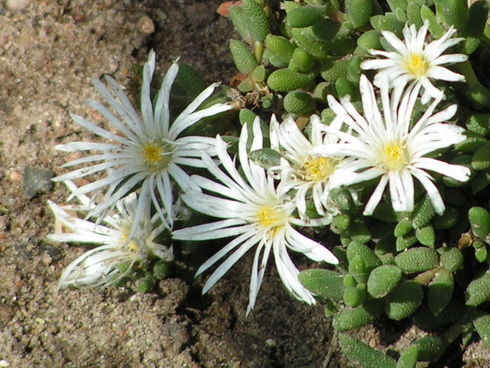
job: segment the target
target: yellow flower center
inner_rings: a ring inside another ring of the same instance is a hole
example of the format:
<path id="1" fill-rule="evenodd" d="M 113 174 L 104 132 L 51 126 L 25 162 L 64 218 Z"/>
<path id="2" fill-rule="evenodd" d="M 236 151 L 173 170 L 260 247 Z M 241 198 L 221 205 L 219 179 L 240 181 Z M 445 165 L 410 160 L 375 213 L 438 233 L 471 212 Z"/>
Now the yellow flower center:
<path id="1" fill-rule="evenodd" d="M 126 243 L 130 251 L 135 252 L 139 251 L 139 247 L 137 243 L 134 239 L 129 242 L 129 244 L 127 244 L 127 242 L 130 232 L 130 227 L 129 227 L 125 230 L 124 230 L 121 236 L 120 241 L 120 243 L 123 247 Z"/>
<path id="2" fill-rule="evenodd" d="M 304 180 L 313 182 L 317 183 L 326 181 L 333 172 L 336 166 L 336 160 L 328 157 L 320 157 L 308 156 L 303 162 L 301 166 L 302 175 Z"/>
<path id="3" fill-rule="evenodd" d="M 391 171 L 396 171 L 404 169 L 409 163 L 409 158 L 408 153 L 406 147 L 402 143 L 398 142 L 392 142 L 384 147 L 382 151 L 382 163 L 385 168 Z"/>
<path id="4" fill-rule="evenodd" d="M 261 227 L 272 232 L 273 237 L 275 233 L 285 225 L 288 219 L 288 215 L 284 210 L 276 206 L 266 205 L 261 207 L 257 213 L 258 223 Z"/>
<path id="5" fill-rule="evenodd" d="M 418 78 L 426 75 L 429 69 L 430 65 L 428 61 L 424 59 L 425 58 L 421 55 L 417 54 L 411 54 L 407 61 L 406 62 L 406 66 L 407 70 L 415 77 Z"/>
<path id="6" fill-rule="evenodd" d="M 161 145 L 151 142 L 144 145 L 143 150 L 143 157 L 146 164 L 148 168 L 157 171 L 164 169 L 170 162 L 172 158 L 172 150 L 170 144 L 165 144 Z"/>

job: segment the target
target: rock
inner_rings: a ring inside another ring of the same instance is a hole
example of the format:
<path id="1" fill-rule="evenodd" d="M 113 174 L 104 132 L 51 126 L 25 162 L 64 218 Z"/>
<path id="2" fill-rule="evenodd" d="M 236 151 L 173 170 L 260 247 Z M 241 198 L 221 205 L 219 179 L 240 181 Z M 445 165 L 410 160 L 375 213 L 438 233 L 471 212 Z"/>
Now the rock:
<path id="1" fill-rule="evenodd" d="M 55 175 L 55 173 L 49 169 L 32 167 L 26 167 L 24 172 L 24 176 L 23 187 L 25 195 L 29 198 L 33 198 L 40 193 L 45 193 L 49 192 L 52 188 L 54 184 L 50 181 Z"/>
<path id="2" fill-rule="evenodd" d="M 29 5 L 30 4 L 30 0 L 7 0 L 6 3 L 6 7 L 9 9 L 15 10 L 19 10 L 23 9 Z"/>

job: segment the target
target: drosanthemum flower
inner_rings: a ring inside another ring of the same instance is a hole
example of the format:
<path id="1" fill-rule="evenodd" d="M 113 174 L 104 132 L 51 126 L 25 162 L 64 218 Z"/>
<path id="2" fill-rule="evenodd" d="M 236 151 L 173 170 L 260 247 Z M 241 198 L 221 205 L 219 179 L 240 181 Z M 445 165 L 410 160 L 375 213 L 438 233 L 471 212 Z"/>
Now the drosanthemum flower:
<path id="1" fill-rule="evenodd" d="M 429 23 L 426 20 L 417 32 L 415 25 L 406 25 L 403 31 L 404 41 L 400 40 L 396 35 L 388 31 L 381 32 L 387 41 L 396 51 L 389 51 L 369 50 L 372 55 L 385 57 L 385 59 L 366 60 L 361 63 L 361 69 L 379 69 L 374 81 L 375 86 L 381 87 L 381 83 L 388 81 L 391 87 L 395 87 L 395 94 L 401 94 L 408 82 L 419 83 L 423 86 L 422 103 L 426 103 L 432 98 L 436 98 L 441 91 L 432 84 L 431 80 L 440 80 L 453 82 L 464 81 L 464 76 L 451 71 L 442 66 L 448 64 L 459 63 L 467 60 L 467 56 L 463 54 L 452 54 L 442 55 L 446 50 L 464 40 L 463 38 L 450 38 L 457 31 L 452 27 L 440 38 L 429 43 L 425 42 Z"/>
<path id="2" fill-rule="evenodd" d="M 88 287 L 107 286 L 117 281 L 125 275 L 137 261 L 141 261 L 152 255 L 169 261 L 173 260 L 173 249 L 154 242 L 155 238 L 164 230 L 164 224 L 156 225 L 157 216 L 150 218 L 150 207 L 144 208 L 139 220 L 136 225 L 137 230 L 131 241 L 128 242 L 128 237 L 135 220 L 135 215 L 138 209 L 138 203 L 137 194 L 133 192 L 116 203 L 115 211 L 107 214 L 98 221 L 94 222 L 77 217 L 74 213 L 79 212 L 86 212 L 93 209 L 94 205 L 86 195 L 76 195 L 82 205 L 70 205 L 60 206 L 51 201 L 47 201 L 54 214 L 57 226 L 66 228 L 69 232 L 56 233 L 48 235 L 49 240 L 61 242 L 85 244 L 95 244 L 99 246 L 84 253 L 69 265 L 62 274 L 57 288 L 76 287 L 84 286 Z M 76 186 L 72 183 L 65 180 L 65 184 L 73 191 L 76 191 Z M 127 271 L 123 273 L 123 266 L 127 266 Z"/>
<path id="3" fill-rule="evenodd" d="M 332 157 L 320 156 L 310 153 L 315 146 L 337 143 L 337 136 L 326 134 L 322 128 L 323 125 L 317 115 L 312 115 L 310 122 L 311 129 L 310 140 L 303 134 L 292 117 L 288 117 L 280 124 L 274 117 L 271 121 L 271 144 L 277 145 L 288 162 L 271 170 L 280 171 L 283 182 L 281 188 L 285 191 L 293 190 L 296 204 L 301 219 L 312 224 L 325 225 L 331 222 L 332 218 L 327 207 L 327 202 L 330 190 L 329 179 L 335 170 L 340 160 Z M 306 198 L 311 194 L 316 211 L 323 217 L 319 219 L 309 220 L 306 211 Z"/>
<path id="4" fill-rule="evenodd" d="M 216 142 L 216 151 L 224 171 L 206 154 L 203 154 L 203 161 L 210 173 L 214 175 L 219 183 L 203 177 L 194 176 L 195 181 L 205 190 L 216 195 L 207 194 L 194 190 L 190 190 L 182 196 L 185 204 L 198 211 L 222 219 L 215 222 L 174 231 L 173 238 L 184 240 L 206 240 L 230 237 L 235 237 L 227 245 L 202 265 L 197 271 L 197 275 L 202 273 L 231 252 L 227 259 L 214 271 L 204 286 L 203 293 L 207 292 L 249 249 L 256 247 L 250 284 L 250 297 L 247 314 L 253 309 L 263 278 L 269 256 L 272 251 L 279 274 L 286 288 L 298 299 L 311 304 L 315 303 L 314 297 L 298 280 L 298 270 L 289 257 L 288 249 L 302 253 L 314 261 L 323 261 L 335 264 L 338 262 L 335 256 L 322 245 L 303 235 L 293 228 L 293 224 L 304 224 L 292 216 L 296 206 L 288 197 L 275 187 L 274 179 L 268 175 L 265 169 L 251 161 L 248 157 L 246 147 L 248 136 L 246 124 L 240 133 L 238 158 L 244 177 L 241 176 L 234 162 L 226 151 L 226 145 L 218 135 Z M 262 149 L 263 139 L 258 118 L 253 125 L 253 138 L 251 150 Z"/>
<path id="5" fill-rule="evenodd" d="M 416 123 L 412 125 L 412 113 L 419 93 L 420 85 L 408 89 L 400 100 L 389 95 L 388 84 L 383 82 L 380 90 L 383 110 L 383 115 L 379 111 L 373 87 L 363 74 L 360 81 L 360 87 L 364 116 L 358 113 L 347 97 L 338 102 L 333 96 L 328 96 L 329 105 L 337 115 L 338 119 L 348 126 L 348 132 L 336 131 L 328 127 L 324 128 L 330 133 L 337 134 L 341 141 L 337 144 L 314 148 L 314 153 L 327 156 L 346 157 L 345 161 L 339 166 L 331 179 L 331 186 L 350 185 L 381 177 L 379 182 L 364 210 L 364 215 L 371 215 L 380 201 L 386 186 L 389 185 L 392 205 L 395 211 L 412 211 L 414 207 L 414 177 L 421 183 L 427 192 L 437 213 L 442 214 L 445 209 L 441 196 L 433 182 L 432 176 L 425 171 L 433 171 L 460 181 L 469 180 L 470 170 L 466 167 L 450 164 L 427 156 L 437 150 L 462 142 L 465 138 L 462 127 L 443 123 L 454 116 L 457 106 L 453 105 L 442 111 L 434 114 L 434 110 L 442 98 L 442 93 L 434 100 Z"/>
<path id="6" fill-rule="evenodd" d="M 130 233 L 129 238 L 133 237 L 146 202 L 152 201 L 167 228 L 172 228 L 175 214 L 172 208 L 174 203 L 172 179 L 185 191 L 190 188 L 198 189 L 180 165 L 202 167 L 201 152 L 214 155 L 214 138 L 191 136 L 178 137 L 182 132 L 201 119 L 231 109 L 228 104 L 217 104 L 202 110 L 196 110 L 212 93 L 217 84 L 213 84 L 204 90 L 171 124 L 169 106 L 170 90 L 179 70 L 178 64 L 174 63 L 167 72 L 153 104 L 150 92 L 150 86 L 155 68 L 155 54 L 152 50 L 143 70 L 143 83 L 141 93 L 141 119 L 120 85 L 112 77 L 106 77 L 107 87 L 99 80 L 93 81 L 96 88 L 119 117 L 115 116 L 104 104 L 91 100 L 87 103 L 99 112 L 118 130 L 118 134 L 113 133 L 78 115 L 71 114 L 74 121 L 82 127 L 104 138 L 109 139 L 112 143 L 76 142 L 56 146 L 56 149 L 67 152 L 95 150 L 102 152 L 69 162 L 64 167 L 86 164 L 90 165 L 56 177 L 56 181 L 71 180 L 106 170 L 109 171 L 106 177 L 80 187 L 71 197 L 108 188 L 103 200 L 91 211 L 90 215 L 99 215 L 114 207 L 117 201 L 127 195 L 137 186 L 141 185 L 137 210 L 135 214 L 135 224 Z"/>

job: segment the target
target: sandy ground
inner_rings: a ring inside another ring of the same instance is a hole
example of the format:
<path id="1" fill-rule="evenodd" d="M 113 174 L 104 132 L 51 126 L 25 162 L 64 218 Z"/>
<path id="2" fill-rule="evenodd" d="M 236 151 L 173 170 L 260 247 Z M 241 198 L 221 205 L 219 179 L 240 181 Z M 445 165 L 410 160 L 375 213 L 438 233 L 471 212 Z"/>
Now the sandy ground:
<path id="1" fill-rule="evenodd" d="M 220 81 L 227 83 L 235 72 L 227 44 L 232 32 L 231 23 L 214 12 L 221 0 L 153 0 L 131 1 L 33 0 L 22 9 L 10 9 L 0 4 L 0 367 L 234 367 L 264 367 L 305 368 L 322 367 L 329 350 L 334 351 L 329 368 L 351 366 L 340 357 L 332 338 L 333 334 L 321 308 L 311 308 L 296 301 L 287 295 L 276 273 L 271 266 L 253 314 L 245 318 L 251 258 L 247 258 L 235 268 L 205 297 L 200 296 L 200 285 L 191 286 L 177 276 L 162 280 L 153 294 L 139 294 L 124 288 L 110 288 L 102 290 L 68 290 L 56 293 L 56 282 L 64 268 L 86 248 L 46 242 L 45 236 L 53 230 L 53 219 L 46 205 L 48 198 L 62 204 L 67 195 L 62 185 L 55 185 L 34 196 L 24 187 L 27 174 L 33 170 L 56 174 L 63 172 L 60 166 L 71 158 L 54 151 L 57 143 L 95 138 L 71 122 L 68 109 L 94 120 L 101 120 L 83 104 L 86 98 L 98 98 L 90 81 L 108 73 L 125 86 L 129 83 L 134 65 L 144 63 L 151 48 L 158 54 L 158 69 L 163 71 L 178 57 L 195 67 L 209 82 Z M 376 348 L 408 344 L 421 335 L 409 325 L 379 325 L 361 329 L 356 335 Z M 464 357 L 460 353 L 447 359 L 447 367 L 490 367 L 489 351 L 477 342 L 471 345 Z"/>
<path id="2" fill-rule="evenodd" d="M 249 258 L 205 297 L 177 277 L 162 280 L 154 294 L 136 294 L 123 288 L 111 288 L 103 290 L 69 290 L 57 293 L 56 284 L 62 269 L 83 252 L 86 248 L 46 242 L 45 236 L 53 230 L 53 218 L 46 205 L 48 198 L 62 204 L 67 194 L 61 185 L 56 185 L 32 197 L 25 193 L 26 170 L 41 169 L 61 173 L 60 165 L 70 159 L 54 150 L 55 143 L 95 138 L 71 122 L 67 110 L 98 119 L 84 104 L 86 98 L 98 98 L 91 84 L 91 79 L 106 74 L 114 76 L 123 86 L 128 84 L 135 63 L 144 63 L 151 48 L 157 52 L 159 69 L 164 71 L 176 57 L 192 65 L 210 82 L 229 80 L 235 71 L 226 45 L 232 29 L 227 19 L 221 18 L 215 11 L 220 1 L 167 0 L 151 1 L 85 1 L 33 1 L 22 9 L 14 10 L 0 4 L 0 303 L 0 364 L 13 367 L 319 367 L 327 354 L 331 333 L 320 308 L 310 308 L 291 299 L 283 289 L 277 275 L 271 272 L 260 295 L 257 308 L 250 317 L 244 318 L 248 298 Z"/>

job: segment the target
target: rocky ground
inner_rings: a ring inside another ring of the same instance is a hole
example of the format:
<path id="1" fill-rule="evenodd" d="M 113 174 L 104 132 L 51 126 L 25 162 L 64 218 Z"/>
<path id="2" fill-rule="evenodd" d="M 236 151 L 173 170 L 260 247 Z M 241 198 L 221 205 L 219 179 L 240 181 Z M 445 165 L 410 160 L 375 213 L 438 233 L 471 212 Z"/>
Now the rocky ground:
<path id="1" fill-rule="evenodd" d="M 46 205 L 48 198 L 61 204 L 67 196 L 62 185 L 47 186 L 40 191 L 26 184 L 36 175 L 50 175 L 61 173 L 60 166 L 70 158 L 55 151 L 54 146 L 61 142 L 95 138 L 71 122 L 68 109 L 97 121 L 97 116 L 83 104 L 86 98 L 98 98 L 90 81 L 108 73 L 124 85 L 129 84 L 134 64 L 143 64 L 151 48 L 158 54 L 158 68 L 163 71 L 178 57 L 195 67 L 209 82 L 222 81 L 227 84 L 235 72 L 227 44 L 232 32 L 230 22 L 215 12 L 221 0 L 57 0 L 35 1 L 8 1 L 0 6 L 0 367 L 231 367 L 235 368 L 250 367 L 349 367 L 338 352 L 332 332 L 321 308 L 309 307 L 289 298 L 272 266 L 259 296 L 256 308 L 249 317 L 245 317 L 251 259 L 247 258 L 230 272 L 207 296 L 201 297 L 200 292 L 177 276 L 162 280 L 153 294 L 139 294 L 124 288 L 55 291 L 62 270 L 87 248 L 47 242 L 44 237 L 53 230 L 53 218 Z M 394 345 L 401 334 L 408 344 L 418 333 L 407 326 L 394 326 L 393 330 L 372 326 L 357 333 L 358 337 L 378 348 Z M 461 367 L 467 361 L 467 367 L 484 367 L 489 353 L 476 342 L 464 357 L 449 362 L 447 366 Z"/>

